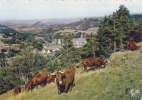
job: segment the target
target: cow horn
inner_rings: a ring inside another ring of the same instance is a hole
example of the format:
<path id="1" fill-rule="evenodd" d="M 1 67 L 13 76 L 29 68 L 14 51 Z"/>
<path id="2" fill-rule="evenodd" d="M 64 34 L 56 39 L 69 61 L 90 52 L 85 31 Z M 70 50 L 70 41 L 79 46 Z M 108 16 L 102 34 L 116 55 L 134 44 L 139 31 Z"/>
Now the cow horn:
<path id="1" fill-rule="evenodd" d="M 50 75 L 55 75 L 55 73 L 51 73 Z"/>

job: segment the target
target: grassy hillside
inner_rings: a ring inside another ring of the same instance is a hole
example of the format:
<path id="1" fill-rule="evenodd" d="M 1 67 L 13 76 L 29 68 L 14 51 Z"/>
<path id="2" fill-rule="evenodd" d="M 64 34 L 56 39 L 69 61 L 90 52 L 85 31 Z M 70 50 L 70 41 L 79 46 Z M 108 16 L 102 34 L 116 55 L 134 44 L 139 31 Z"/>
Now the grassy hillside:
<path id="1" fill-rule="evenodd" d="M 140 98 L 142 98 L 142 54 L 142 47 L 140 50 L 132 52 L 132 51 L 121 52 L 117 52 L 112 54 L 109 60 L 110 60 L 109 64 L 107 65 L 105 69 L 99 69 L 95 71 L 91 70 L 87 72 L 82 72 L 82 68 L 80 68 L 76 69 L 76 76 L 75 85 L 72 90 L 72 91 L 67 93 L 63 93 L 60 95 L 57 94 L 57 90 L 56 85 L 55 83 L 49 84 L 44 88 L 35 89 L 31 92 L 27 93 L 23 92 L 16 96 L 17 97 L 12 96 L 13 90 L 10 91 L 0 96 L 0 100 L 140 100 Z"/>

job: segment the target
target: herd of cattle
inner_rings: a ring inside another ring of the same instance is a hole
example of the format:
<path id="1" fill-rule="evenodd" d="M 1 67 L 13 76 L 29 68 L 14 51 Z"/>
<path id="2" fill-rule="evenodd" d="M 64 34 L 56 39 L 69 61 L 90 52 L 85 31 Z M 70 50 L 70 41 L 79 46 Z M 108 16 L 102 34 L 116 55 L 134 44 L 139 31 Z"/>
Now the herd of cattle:
<path id="1" fill-rule="evenodd" d="M 31 90 L 35 88 L 35 87 L 38 88 L 38 84 L 39 85 L 44 87 L 47 83 L 48 84 L 52 82 L 55 82 L 55 78 L 56 79 L 56 83 L 58 91 L 58 94 L 61 94 L 63 92 L 67 93 L 69 89 L 71 90 L 74 85 L 75 73 L 75 68 L 72 66 L 68 66 L 64 72 L 56 72 L 55 75 L 48 75 L 48 72 L 42 72 L 38 74 L 33 76 L 29 82 L 28 85 L 25 86 L 25 91 L 29 92 L 29 90 Z M 21 88 L 20 86 L 16 86 L 14 89 L 14 95 L 16 95 L 20 93 L 22 89 Z"/>
<path id="2" fill-rule="evenodd" d="M 42 72 L 38 74 L 33 76 L 30 80 L 28 84 L 28 85 L 25 86 L 25 91 L 29 92 L 31 90 L 35 88 L 35 87 L 38 88 L 38 84 L 39 85 L 44 87 L 47 83 L 48 84 L 52 82 L 55 82 L 55 78 L 56 79 L 56 83 L 58 91 L 58 94 L 61 94 L 63 92 L 67 93 L 69 89 L 70 91 L 75 84 L 74 82 L 75 78 L 75 68 L 71 65 L 72 66 L 68 66 L 64 72 L 55 72 L 55 74 L 53 75 L 48 75 L 48 72 Z M 97 69 L 102 67 L 103 65 L 105 69 L 105 67 L 108 62 L 105 60 L 104 60 L 100 57 L 89 57 L 91 58 L 87 58 L 82 60 L 82 64 L 84 68 L 84 71 L 87 71 L 87 67 L 94 67 L 94 69 Z M 131 41 L 129 41 L 126 45 L 126 50 L 137 50 L 138 47 L 137 46 L 135 42 Z M 14 95 L 15 95 L 19 94 L 22 90 L 20 86 L 16 86 L 14 89 Z"/>
<path id="3" fill-rule="evenodd" d="M 48 72 L 42 72 L 38 74 L 33 76 L 30 80 L 28 84 L 29 85 L 26 85 L 24 90 L 28 92 L 36 87 L 37 89 L 39 84 L 40 86 L 44 87 L 47 83 L 48 84 L 52 82 L 55 82 L 55 78 L 56 79 L 56 83 L 58 91 L 58 94 L 61 94 L 63 92 L 67 93 L 69 89 L 70 91 L 75 84 L 74 82 L 75 78 L 75 70 L 74 66 L 70 65 L 72 66 L 68 66 L 64 72 L 55 72 L 55 74 L 53 75 L 48 75 Z M 87 71 L 87 67 L 93 67 L 95 68 L 93 69 L 100 68 L 103 64 L 105 68 L 105 66 L 107 62 L 108 61 L 104 61 L 102 58 L 98 57 L 90 57 L 92 58 L 87 58 L 82 60 L 82 64 L 84 68 L 84 71 Z M 20 86 L 16 86 L 14 89 L 14 95 L 16 95 L 20 93 L 22 89 L 21 88 Z"/>

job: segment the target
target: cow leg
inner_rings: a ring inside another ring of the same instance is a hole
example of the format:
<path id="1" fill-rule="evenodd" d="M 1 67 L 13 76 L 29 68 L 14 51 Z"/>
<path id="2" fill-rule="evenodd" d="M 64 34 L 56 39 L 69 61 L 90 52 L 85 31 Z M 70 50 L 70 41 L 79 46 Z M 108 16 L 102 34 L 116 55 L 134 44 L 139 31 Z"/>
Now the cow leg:
<path id="1" fill-rule="evenodd" d="M 87 71 L 87 67 L 84 67 L 84 71 L 86 72 Z"/>
<path id="2" fill-rule="evenodd" d="M 69 89 L 69 91 L 71 91 L 73 86 L 73 83 L 71 83 Z"/>
<path id="3" fill-rule="evenodd" d="M 95 71 L 96 67 L 95 65 L 94 67 L 94 71 Z"/>
<path id="4" fill-rule="evenodd" d="M 96 66 L 94 66 L 94 70 L 97 70 L 99 68 Z"/>
<path id="5" fill-rule="evenodd" d="M 65 91 L 64 89 L 65 93 L 67 93 L 68 89 L 68 84 L 65 84 Z"/>
<path id="6" fill-rule="evenodd" d="M 34 86 L 33 86 L 30 88 L 31 92 L 34 88 Z"/>
<path id="7" fill-rule="evenodd" d="M 60 89 L 58 89 L 58 94 L 61 94 Z"/>
<path id="8" fill-rule="evenodd" d="M 36 85 L 36 89 L 38 89 L 38 85 Z"/>
<path id="9" fill-rule="evenodd" d="M 61 90 L 62 89 L 58 88 L 58 94 L 61 94 Z"/>

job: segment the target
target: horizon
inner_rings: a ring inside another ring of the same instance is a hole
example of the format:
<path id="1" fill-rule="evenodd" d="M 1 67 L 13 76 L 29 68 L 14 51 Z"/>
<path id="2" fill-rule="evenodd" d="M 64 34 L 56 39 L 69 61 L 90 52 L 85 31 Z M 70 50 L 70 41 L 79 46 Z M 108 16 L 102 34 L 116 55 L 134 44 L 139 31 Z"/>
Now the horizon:
<path id="1" fill-rule="evenodd" d="M 124 5 L 130 12 L 130 14 L 135 14 L 133 13 L 140 14 L 142 13 L 142 11 L 141 0 L 131 0 L 127 1 L 123 0 L 87 0 L 89 1 L 83 0 L 84 1 L 78 0 L 63 0 L 65 1 L 59 0 L 39 0 L 41 1 L 37 0 L 8 0 L 2 1 L 0 0 L 0 21 L 11 21 L 15 20 L 19 21 L 28 20 L 53 20 L 58 19 L 56 20 L 69 19 L 79 19 L 93 17 L 103 17 L 111 14 L 116 11 L 119 7 L 120 5 Z"/>

